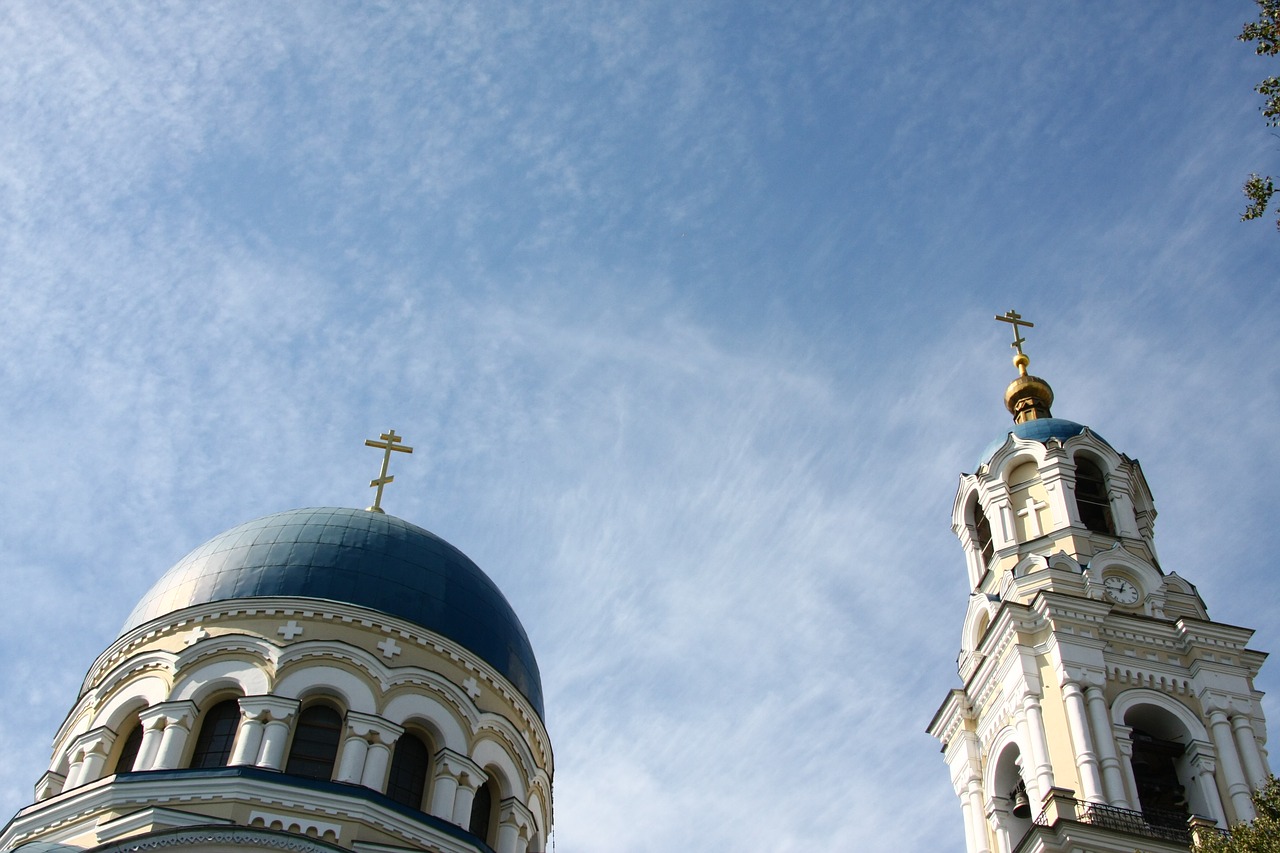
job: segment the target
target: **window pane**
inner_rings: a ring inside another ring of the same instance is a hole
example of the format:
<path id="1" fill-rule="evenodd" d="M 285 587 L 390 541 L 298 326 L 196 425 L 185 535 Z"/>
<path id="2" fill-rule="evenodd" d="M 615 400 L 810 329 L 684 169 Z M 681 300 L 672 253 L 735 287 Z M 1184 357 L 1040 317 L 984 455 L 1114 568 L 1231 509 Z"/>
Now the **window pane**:
<path id="1" fill-rule="evenodd" d="M 317 705 L 304 710 L 299 718 L 285 772 L 294 775 L 326 780 L 331 779 L 341 734 L 342 721 L 339 713 L 326 705 Z"/>
<path id="2" fill-rule="evenodd" d="M 232 699 L 217 704 L 205 714 L 196 743 L 190 766 L 194 768 L 205 768 L 226 766 L 230 757 L 237 727 L 241 716 L 238 700 Z"/>
<path id="3" fill-rule="evenodd" d="M 487 841 L 492 803 L 492 782 L 487 782 L 478 789 L 473 800 L 469 827 L 469 831 L 474 835 Z"/>
<path id="4" fill-rule="evenodd" d="M 1111 511 L 1104 475 L 1092 462 L 1082 458 L 1076 458 L 1076 486 L 1075 490 L 1078 514 L 1082 523 L 1090 530 L 1114 535 L 1115 531 Z"/>
<path id="5" fill-rule="evenodd" d="M 421 739 L 407 732 L 396 741 L 387 792 L 388 796 L 395 801 L 416 809 L 421 809 L 430 763 L 429 750 Z"/>
<path id="6" fill-rule="evenodd" d="M 122 746 L 121 752 L 117 760 L 114 773 L 131 772 L 141 746 L 143 731 L 141 724 L 135 724 L 131 729 Z"/>

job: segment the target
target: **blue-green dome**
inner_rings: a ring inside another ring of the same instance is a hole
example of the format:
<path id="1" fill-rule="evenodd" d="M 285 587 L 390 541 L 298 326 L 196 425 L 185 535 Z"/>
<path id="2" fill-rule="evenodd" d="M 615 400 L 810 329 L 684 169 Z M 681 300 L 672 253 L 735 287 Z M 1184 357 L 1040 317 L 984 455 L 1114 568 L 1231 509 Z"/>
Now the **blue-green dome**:
<path id="1" fill-rule="evenodd" d="M 336 508 L 311 508 L 278 513 L 239 525 L 199 546 L 170 569 L 139 602 L 124 625 L 123 633 L 156 618 L 190 606 L 218 601 L 269 596 L 299 597 L 344 602 L 399 617 L 444 636 L 470 650 L 503 674 L 543 716 L 543 701 L 538 667 L 524 628 L 497 586 L 462 552 L 430 532 L 395 517 L 363 510 Z"/>
<path id="2" fill-rule="evenodd" d="M 1030 420 L 1015 425 L 1009 432 L 993 441 L 985 448 L 979 460 L 978 467 L 989 463 L 993 456 L 1005 443 L 1009 434 L 1025 440 L 1034 440 L 1045 444 L 1050 438 L 1064 441 L 1083 432 L 1085 426 L 1069 420 L 1049 417 Z M 1093 432 L 1096 438 L 1106 443 L 1102 437 Z"/>

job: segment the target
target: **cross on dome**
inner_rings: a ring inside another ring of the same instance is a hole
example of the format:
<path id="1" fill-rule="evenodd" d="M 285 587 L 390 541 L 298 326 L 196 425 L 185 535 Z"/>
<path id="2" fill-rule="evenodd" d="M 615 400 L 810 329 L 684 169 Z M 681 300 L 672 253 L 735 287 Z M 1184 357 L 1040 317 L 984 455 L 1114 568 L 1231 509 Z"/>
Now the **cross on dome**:
<path id="1" fill-rule="evenodd" d="M 379 477 L 370 481 L 370 487 L 376 487 L 375 502 L 366 510 L 372 512 L 383 513 L 380 504 L 384 486 L 394 481 L 394 477 L 387 474 L 392 451 L 408 453 L 412 453 L 414 448 L 407 446 L 398 446 L 404 440 L 393 429 L 380 435 L 381 442 L 370 439 L 365 440 L 365 445 L 385 450 Z"/>

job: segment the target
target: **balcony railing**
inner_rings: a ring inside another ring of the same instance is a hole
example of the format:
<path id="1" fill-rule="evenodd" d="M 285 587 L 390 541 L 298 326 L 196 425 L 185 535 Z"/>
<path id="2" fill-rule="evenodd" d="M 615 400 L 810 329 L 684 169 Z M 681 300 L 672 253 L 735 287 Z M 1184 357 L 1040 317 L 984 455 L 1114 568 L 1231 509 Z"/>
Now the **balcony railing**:
<path id="1" fill-rule="evenodd" d="M 1048 827 L 1063 819 L 1154 839 L 1164 840 L 1189 846 L 1205 834 L 1226 834 L 1206 818 L 1187 816 L 1184 812 L 1137 811 L 1074 799 L 1064 789 L 1053 789 L 1055 795 L 1046 801 L 1046 807 L 1035 820 L 1035 825 Z"/>

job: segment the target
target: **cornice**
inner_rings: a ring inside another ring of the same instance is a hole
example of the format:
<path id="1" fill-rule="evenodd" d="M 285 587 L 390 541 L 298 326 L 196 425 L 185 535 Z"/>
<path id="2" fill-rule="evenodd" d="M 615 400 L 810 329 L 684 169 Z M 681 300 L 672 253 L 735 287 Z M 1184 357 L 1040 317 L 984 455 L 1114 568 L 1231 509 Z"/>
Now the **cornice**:
<path id="1" fill-rule="evenodd" d="M 175 770 L 120 774 L 106 778 L 21 810 L 0 834 L 0 851 L 37 838 L 57 837 L 60 829 L 83 824 L 84 819 L 109 813 L 128 813 L 137 808 L 207 807 L 214 803 L 239 803 L 261 809 L 279 809 L 346 825 L 357 824 L 397 837 L 415 847 L 433 844 L 443 836 L 458 837 L 462 830 L 440 818 L 400 806 L 371 789 L 341 783 L 310 780 L 258 768 L 238 767 L 207 770 Z"/>

